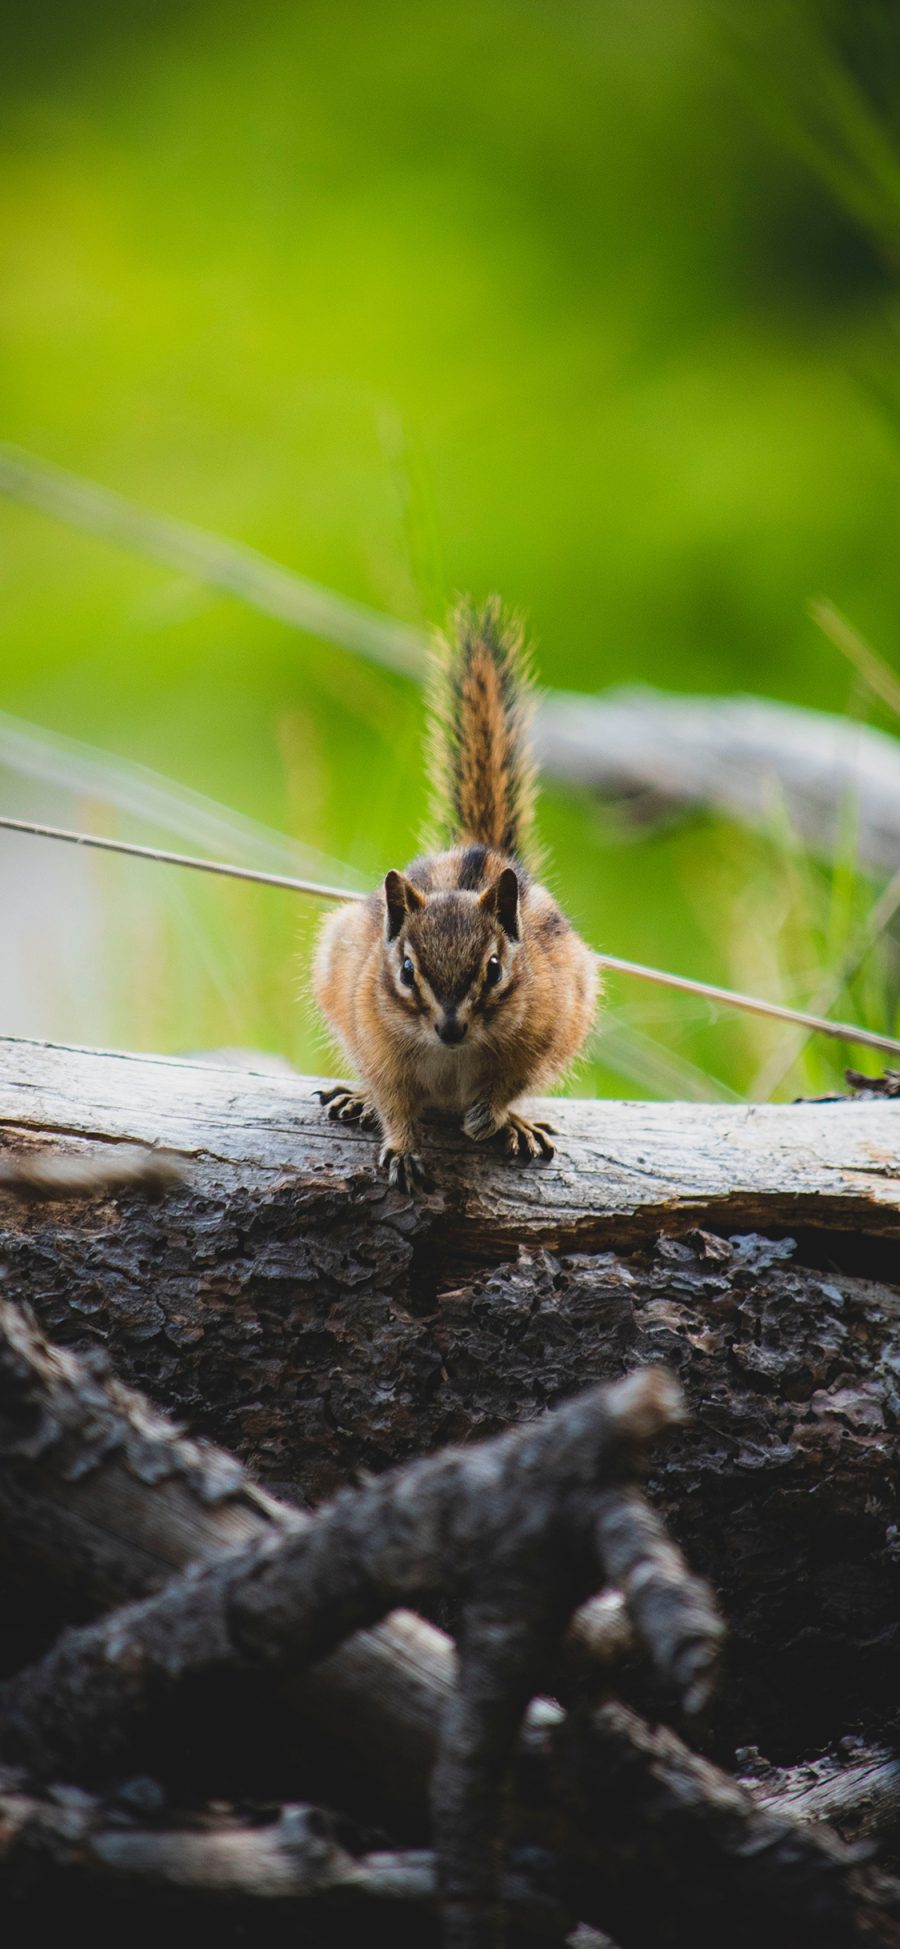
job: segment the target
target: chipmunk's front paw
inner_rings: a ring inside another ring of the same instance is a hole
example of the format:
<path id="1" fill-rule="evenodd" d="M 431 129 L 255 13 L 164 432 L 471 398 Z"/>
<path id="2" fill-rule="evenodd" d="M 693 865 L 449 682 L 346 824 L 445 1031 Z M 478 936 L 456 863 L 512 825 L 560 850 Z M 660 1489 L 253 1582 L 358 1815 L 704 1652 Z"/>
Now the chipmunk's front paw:
<path id="1" fill-rule="evenodd" d="M 379 1155 L 379 1166 L 386 1171 L 390 1185 L 399 1189 L 411 1192 L 417 1189 L 428 1190 L 432 1186 L 421 1158 L 417 1153 L 397 1149 L 389 1143 L 385 1143 Z"/>
<path id="2" fill-rule="evenodd" d="M 320 1103 L 327 1107 L 329 1118 L 350 1123 L 357 1123 L 364 1129 L 378 1129 L 378 1117 L 373 1105 L 365 1095 L 341 1085 L 325 1090 L 318 1090 L 316 1094 Z"/>
<path id="3" fill-rule="evenodd" d="M 548 1159 L 554 1156 L 554 1146 L 551 1140 L 555 1127 L 545 1122 L 530 1121 L 514 1112 L 499 1113 L 485 1100 L 479 1100 L 470 1106 L 463 1119 L 462 1126 L 464 1132 L 472 1141 L 483 1142 L 496 1137 L 501 1143 L 507 1155 L 527 1161 L 539 1158 Z"/>
<path id="4" fill-rule="evenodd" d="M 509 1156 L 527 1161 L 540 1158 L 548 1161 L 555 1155 L 555 1148 L 550 1136 L 555 1134 L 553 1126 L 544 1122 L 531 1121 L 511 1112 L 508 1116 L 501 1132 L 505 1151 Z"/>
<path id="5" fill-rule="evenodd" d="M 489 1102 L 485 1100 L 477 1100 L 467 1110 L 462 1121 L 462 1128 L 465 1135 L 475 1142 L 483 1142 L 495 1135 L 502 1122 Z"/>

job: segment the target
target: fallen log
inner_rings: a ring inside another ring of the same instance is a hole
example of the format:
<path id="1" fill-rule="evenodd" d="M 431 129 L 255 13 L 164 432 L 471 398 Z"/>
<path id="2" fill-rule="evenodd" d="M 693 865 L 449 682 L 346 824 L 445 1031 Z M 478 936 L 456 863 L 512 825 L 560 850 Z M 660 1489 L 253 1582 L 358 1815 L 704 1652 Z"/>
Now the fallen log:
<path id="1" fill-rule="evenodd" d="M 368 1851 L 348 1843 L 348 1825 L 318 1808 L 304 1804 L 241 1810 L 225 1806 L 181 1815 L 169 1808 L 153 1780 L 136 1778 L 105 1799 L 69 1785 L 40 1794 L 9 1769 L 0 1769 L 0 1915 L 5 1943 L 13 1946 L 55 1938 L 62 1915 L 102 1949 L 116 1949 L 125 1936 L 140 1949 L 155 1949 L 163 1932 L 170 1949 L 193 1949 L 200 1930 L 216 1931 L 217 1941 L 251 1940 L 268 1948 L 335 1949 L 336 1944 L 374 1937 L 379 1930 L 401 1949 L 428 1949 L 439 1942 L 433 1857 L 429 1851 Z M 528 1940 L 546 1940 L 546 1917 L 526 1878 L 511 1872 L 503 1891 L 514 1918 L 537 1912 Z"/>
<path id="2" fill-rule="evenodd" d="M 741 1778 L 759 1805 L 786 1812 L 803 1821 L 828 1822 L 846 1840 L 874 1838 L 890 1840 L 896 1835 L 900 1813 L 900 1760 L 887 1748 L 867 1748 L 862 1740 L 851 1736 L 840 1742 L 840 1751 L 792 1768 L 779 1769 L 757 1761 L 752 1773 Z"/>
<path id="3" fill-rule="evenodd" d="M 702 1225 L 721 1230 L 814 1230 L 896 1239 L 900 1234 L 900 1120 L 891 1101 L 747 1105 L 561 1100 L 544 1105 L 562 1135 L 555 1159 L 535 1167 L 516 1166 L 491 1147 L 473 1147 L 436 1121 L 425 1147 L 440 1188 L 414 1205 L 375 1174 L 375 1140 L 351 1126 L 331 1123 L 318 1101 L 319 1080 L 200 1062 L 63 1048 L 35 1042 L 0 1039 L 0 1127 L 9 1141 L 84 1139 L 96 1144 L 162 1146 L 170 1159 L 190 1162 L 193 1189 L 199 1198 L 244 1185 L 263 1190 L 290 1176 L 306 1201 L 317 1185 L 337 1213 L 348 1188 L 399 1236 L 423 1238 L 444 1249 L 451 1264 L 486 1263 L 522 1245 L 564 1250 L 636 1246 L 666 1231 Z"/>
<path id="4" fill-rule="evenodd" d="M 661 1370 L 648 1369 L 554 1410 L 533 1424 L 467 1450 L 449 1450 L 341 1494 L 314 1517 L 196 1567 L 143 1602 L 115 1610 L 100 1623 L 65 1633 L 45 1659 L 0 1685 L 0 1749 L 43 1777 L 100 1780 L 147 1763 L 167 1776 L 194 1739 L 191 1710 L 200 1695 L 203 1721 L 227 1718 L 235 1681 L 305 1672 L 354 1631 L 383 1619 L 397 1603 L 452 1590 L 461 1606 L 458 1673 L 439 1727 L 430 1798 L 446 1949 L 489 1949 L 502 1940 L 502 1833 L 517 1734 L 530 1699 L 551 1679 L 553 1653 L 576 1609 L 602 1581 L 620 1585 L 632 1624 L 666 1684 L 689 1711 L 706 1701 L 722 1632 L 708 1593 L 691 1575 L 633 1485 L 647 1447 L 681 1416 L 680 1392 Z M 200 1737 L 207 1753 L 216 1732 Z"/>
<path id="5" fill-rule="evenodd" d="M 435 1127 L 431 1156 L 439 1191 L 414 1203 L 376 1177 L 372 1139 L 327 1122 L 307 1081 L 187 1063 L 0 1044 L 0 1113 L 9 1150 L 161 1144 L 190 1170 L 190 1185 L 152 1206 L 134 1195 L 34 1206 L 9 1194 L 0 1204 L 0 1254 L 8 1296 L 28 1300 L 54 1338 L 105 1350 L 122 1376 L 240 1455 L 263 1481 L 316 1503 L 355 1476 L 456 1440 L 493 1433 L 594 1382 L 657 1361 L 678 1373 L 693 1419 L 654 1466 L 649 1489 L 689 1559 L 717 1588 L 732 1631 L 729 1676 L 709 1729 L 718 1756 L 755 1743 L 785 1765 L 860 1727 L 877 1739 L 894 1709 L 900 1606 L 895 1480 L 900 1402 L 900 1296 L 892 1279 L 900 1221 L 900 1104 L 890 1099 L 768 1108 L 567 1102 L 552 1105 L 561 1134 L 557 1158 L 548 1167 L 514 1167 Z"/>
<path id="6" fill-rule="evenodd" d="M 538 1701 L 529 1714 L 516 1769 L 517 1800 L 510 1865 L 514 1938 L 558 1940 L 575 1914 L 614 1924 L 624 1949 L 717 1943 L 727 1910 L 731 1940 L 742 1949 L 765 1937 L 785 1949 L 802 1942 L 895 1944 L 900 1938 L 900 1888 L 823 1833 L 806 1835 L 794 1819 L 753 1805 L 752 1797 L 662 1729 L 654 1731 L 614 1702 L 594 1712 L 574 1700 L 571 1719 Z M 6 1435 L 0 1539 L 12 1528 L 27 1555 L 28 1532 L 17 1488 L 34 1518 L 44 1494 L 46 1524 L 58 1523 L 60 1574 L 67 1590 L 80 1557 L 90 1583 L 99 1563 L 86 1524 L 69 1518 L 93 1507 L 92 1475 L 101 1479 L 104 1519 L 115 1533 L 177 1477 L 191 1490 L 213 1482 L 213 1527 L 221 1504 L 240 1503 L 245 1484 L 225 1459 L 194 1448 L 110 1381 L 81 1372 L 71 1356 L 55 1357 L 7 1306 L 1 1310 L 7 1358 L 0 1378 Z M 414 1821 L 456 1675 L 452 1648 L 441 1632 L 397 1613 L 382 1633 L 355 1638 L 302 1681 L 279 1689 L 274 1714 L 261 1686 L 244 1703 L 231 1687 L 226 1709 L 217 1708 L 226 1765 L 242 1752 L 242 1715 L 256 1717 L 269 1779 L 286 1756 L 304 1757 L 322 1780 L 330 1762 L 340 1802 L 366 1788 L 381 1818 Z M 240 1838 L 237 1857 L 222 1841 L 205 1851 L 163 1819 L 155 1833 L 104 1843 L 99 1861 L 91 1840 L 105 1812 L 69 1786 L 39 1805 L 20 1782 L 14 1806 L 0 1797 L 0 1917 L 27 1940 L 37 1914 L 27 1864 L 40 1874 L 39 1920 L 58 1898 L 92 1918 L 99 1873 L 141 1874 L 154 1882 L 154 1901 L 182 1874 L 199 1893 L 241 1895 L 228 1921 L 246 1927 L 245 1897 L 277 1894 L 286 1870 L 283 1833 Z M 325 1861 L 321 1865 L 332 1901 L 323 1919 L 329 1946 L 358 1939 L 358 1907 L 342 1918 L 341 1893 Z M 184 1792 L 191 1779 L 190 1740 L 183 1720 L 175 1744 L 158 1756 Z M 164 1495 L 157 1517 L 160 1553 L 182 1551 L 187 1528 Z M 165 1792 L 141 1779 L 126 1789 L 131 1814 L 165 1813 Z M 316 1896 L 306 1850 L 296 1865 L 294 1895 Z M 293 1921 L 316 1941 L 318 1896 Z M 128 1629 L 112 1621 L 114 1678 Z M 98 1756 L 76 1744 L 72 1762 L 90 1771 Z M 583 1692 L 584 1676 L 561 1670 L 562 1687 Z M 227 1578 L 245 1552 L 217 1558 Z M 394 1690 L 366 1687 L 389 1669 Z M 283 1511 L 288 1536 L 308 1525 Z M 136 1454 L 133 1437 L 143 1423 L 147 1446 Z M 70 1500 L 59 1509 L 59 1490 L 70 1482 Z M 84 1468 L 77 1468 L 79 1438 L 84 1443 Z M 417 1763 L 424 1744 L 424 1783 Z"/>

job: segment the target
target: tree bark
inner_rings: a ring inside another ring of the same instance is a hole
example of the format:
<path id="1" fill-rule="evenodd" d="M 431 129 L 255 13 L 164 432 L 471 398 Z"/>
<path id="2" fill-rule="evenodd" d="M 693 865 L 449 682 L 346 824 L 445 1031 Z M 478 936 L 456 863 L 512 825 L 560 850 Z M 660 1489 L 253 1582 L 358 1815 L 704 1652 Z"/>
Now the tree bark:
<path id="1" fill-rule="evenodd" d="M 707 1753 L 732 1767 L 735 1747 L 756 1746 L 787 1768 L 851 1732 L 884 1741 L 895 1718 L 900 1596 L 896 1512 L 900 1292 L 894 1280 L 900 1216 L 900 1103 L 887 1098 L 763 1109 L 576 1102 L 550 1106 L 561 1137 L 553 1164 L 524 1168 L 467 1145 L 440 1124 L 427 1133 L 436 1192 L 416 1199 L 389 1190 L 375 1172 L 372 1139 L 328 1122 L 305 1078 L 261 1076 L 227 1067 L 0 1043 L 0 1118 L 7 1169 L 0 1180 L 0 1260 L 6 1297 L 29 1303 L 52 1338 L 79 1348 L 242 1457 L 259 1487 L 188 1441 L 164 1464 L 151 1414 L 118 1400 L 96 1417 L 91 1463 L 56 1477 L 67 1547 L 24 1504 L 0 1512 L 0 1560 L 20 1591 L 5 1620 L 5 1669 L 42 1649 L 63 1622 L 87 1618 L 158 1584 L 179 1566 L 291 1520 L 265 1494 L 273 1485 L 312 1505 L 358 1474 L 511 1426 L 598 1381 L 656 1362 L 678 1374 L 693 1414 L 653 1463 L 648 1490 L 692 1565 L 714 1584 L 730 1627 L 727 1678 L 704 1732 Z M 452 1651 L 433 1624 L 395 1614 L 380 1631 L 359 1633 L 268 1719 L 303 1728 L 281 1748 L 296 1776 L 313 1736 L 329 1753 L 318 1783 L 369 1817 L 374 1798 L 403 1841 L 423 1838 L 421 1815 L 439 1708 L 453 1681 Z M 625 1734 L 624 1778 L 657 1779 L 662 1761 L 632 1728 Z M 623 1944 L 655 1940 L 626 1873 L 619 1921 Z M 166 1151 L 161 1174 L 131 1165 L 148 1143 Z M 620 1695 L 648 1702 L 646 1673 L 621 1678 Z M 366 1809 L 362 1752 L 379 1754 Z M 440 1602 L 433 1622 L 455 1626 L 455 1608 Z"/>
<path id="2" fill-rule="evenodd" d="M 53 1338 L 106 1350 L 120 1375 L 241 1456 L 261 1481 L 314 1504 L 357 1473 L 508 1426 L 589 1384 L 656 1360 L 679 1374 L 694 1420 L 653 1467 L 650 1490 L 691 1562 L 719 1591 L 731 1631 L 730 1678 L 710 1725 L 714 1752 L 754 1743 L 785 1764 L 859 1724 L 877 1736 L 894 1706 L 900 1606 L 895 1479 L 900 1398 L 900 1295 L 891 1278 L 900 1228 L 899 1104 L 890 1100 L 759 1108 L 571 1102 L 552 1105 L 562 1136 L 552 1166 L 516 1168 L 435 1128 L 432 1160 L 439 1191 L 418 1201 L 388 1190 L 375 1173 L 372 1140 L 328 1123 L 307 1082 L 194 1064 L 0 1044 L 0 1112 L 10 1145 L 99 1146 L 161 1143 L 189 1169 L 190 1185 L 154 1205 L 127 1195 L 35 1207 L 10 1195 L 0 1207 L 0 1253 L 8 1296 L 28 1300 Z"/>
<path id="3" fill-rule="evenodd" d="M 618 1703 L 586 1709 L 584 1670 L 559 1667 L 560 1696 L 571 1696 L 572 1714 L 535 1702 L 519 1750 L 504 1895 L 516 1940 L 560 1941 L 577 1914 L 614 1926 L 624 1949 L 691 1949 L 720 1942 L 724 1914 L 735 1949 L 751 1949 L 763 1937 L 780 1946 L 900 1942 L 900 1885 L 862 1865 L 826 1832 L 805 1834 L 792 1817 L 762 1805 L 664 1729 L 654 1731 Z M 177 1888 L 203 1901 L 229 1899 L 218 1933 L 246 1930 L 248 1903 L 264 1897 L 268 1911 L 250 1924 L 256 1935 L 281 1941 L 287 1875 L 299 1939 L 338 1945 L 359 1939 L 359 1897 L 427 1898 L 431 1888 L 395 1860 L 386 1878 L 369 1853 L 365 1887 L 347 1888 L 347 1865 L 316 1845 L 317 1826 L 288 1810 L 273 1828 L 271 1810 L 255 1814 L 256 1840 L 218 1805 L 195 1817 L 176 1811 L 197 1790 L 196 1721 L 188 1710 L 173 1733 L 158 1723 L 156 1759 L 178 1802 L 170 1812 L 165 1788 L 138 1776 L 102 1803 L 69 1786 L 37 1801 L 24 1782 L 0 1780 L 0 1919 L 29 1941 L 36 1921 L 58 1927 L 60 1904 L 106 1940 L 136 1874 L 148 1885 L 138 1927 L 148 1931 Z M 4 1506 L 0 1535 L 16 1524 L 27 1569 L 29 1528 L 57 1529 L 60 1578 L 68 1592 L 79 1559 L 90 1583 L 99 1561 L 83 1516 L 101 1508 L 127 1576 L 135 1576 L 122 1542 L 129 1529 L 141 1534 L 155 1498 L 159 1552 L 177 1560 L 187 1532 L 169 1493 L 173 1477 L 202 1505 L 204 1484 L 214 1484 L 212 1535 L 221 1521 L 217 1504 L 240 1508 L 246 1493 L 239 1469 L 187 1442 L 108 1379 L 91 1378 L 72 1356 L 55 1357 L 7 1303 L 0 1311 Z M 370 1815 L 408 1832 L 419 1816 L 438 1730 L 453 1695 L 455 1663 L 448 1639 L 422 1622 L 396 1614 L 382 1632 L 360 1634 L 307 1676 L 277 1675 L 274 1700 L 258 1669 L 244 1698 L 230 1681 L 226 1697 L 194 1700 L 206 1724 L 202 1755 L 221 1785 L 247 1789 L 248 1727 L 253 1720 L 263 1778 L 271 1784 L 284 1764 L 305 1767 L 320 1789 L 330 1767 L 341 1807 L 369 1796 Z M 133 1608 L 109 1619 L 110 1679 L 142 1682 Z M 303 1536 L 310 1523 L 270 1504 L 258 1537 Z M 554 1455 L 553 1416 L 512 1441 Z M 209 1536 L 201 1550 L 213 1576 L 239 1574 L 247 1547 L 211 1562 Z M 97 1773 L 100 1746 L 77 1742 L 70 1761 L 79 1777 Z M 608 1618 L 596 1619 L 607 1663 L 624 1648 Z M 9 1687 L 13 1703 L 34 1694 L 28 1675 Z M 630 1382 L 621 1405 L 641 1399 Z M 157 1578 L 145 1551 L 142 1574 Z M 401 1914 L 394 1939 L 407 1939 Z M 34 1758 L 41 1772 L 40 1725 Z M 270 1629 L 265 1603 L 257 1624 Z"/>

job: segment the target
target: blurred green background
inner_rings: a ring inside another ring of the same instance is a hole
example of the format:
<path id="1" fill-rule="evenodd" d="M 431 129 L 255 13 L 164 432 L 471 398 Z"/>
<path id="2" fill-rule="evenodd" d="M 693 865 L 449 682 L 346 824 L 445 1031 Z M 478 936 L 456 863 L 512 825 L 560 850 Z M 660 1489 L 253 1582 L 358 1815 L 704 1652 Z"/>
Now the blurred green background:
<path id="1" fill-rule="evenodd" d="M 0 435 L 152 508 L 251 544 L 322 583 L 419 627 L 441 619 L 455 592 L 499 592 L 531 617 L 543 681 L 588 691 L 631 679 L 683 691 L 752 691 L 895 725 L 806 615 L 808 598 L 827 593 L 890 661 L 900 618 L 900 370 L 898 328 L 900 29 L 894 4 L 729 6 L 712 0 L 493 0 L 126 5 L 14 9 L 0 79 Z M 371 882 L 414 852 L 426 801 L 417 686 L 39 512 L 0 499 L 1 709 L 157 769 L 290 835 Z M 0 850 L 7 919 L 0 1031 L 165 1050 L 252 1045 L 316 1069 L 331 1063 L 308 1005 L 305 969 L 315 912 L 293 899 L 6 838 Z M 556 889 L 589 939 L 610 951 L 802 1003 L 839 961 L 878 891 L 855 868 L 853 831 L 832 867 L 810 860 L 777 812 L 765 836 L 697 816 L 638 836 L 589 801 L 551 791 L 540 811 Z M 847 1053 L 810 1043 L 792 1068 L 785 1031 L 618 981 L 581 1090 L 654 1095 L 743 1093 L 780 1069 L 779 1094 L 829 1086 Z M 141 839 L 167 834 L 61 782 L 50 759 L 40 779 L 0 772 L 5 810 L 79 819 Z M 839 1011 L 898 1034 L 897 959 L 883 942 L 841 998 Z"/>

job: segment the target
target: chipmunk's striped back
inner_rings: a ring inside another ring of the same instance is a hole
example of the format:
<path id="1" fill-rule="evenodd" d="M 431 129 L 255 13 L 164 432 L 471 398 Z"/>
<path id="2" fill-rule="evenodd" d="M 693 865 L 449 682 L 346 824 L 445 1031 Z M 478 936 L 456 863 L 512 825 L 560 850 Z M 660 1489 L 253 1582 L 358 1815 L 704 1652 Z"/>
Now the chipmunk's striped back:
<path id="1" fill-rule="evenodd" d="M 531 681 L 521 624 L 493 597 L 481 608 L 462 603 L 455 610 L 447 636 L 438 639 L 431 693 L 431 772 L 433 787 L 433 812 L 438 842 L 479 843 L 524 862 L 528 855 L 534 803 L 534 766 L 530 748 Z"/>

